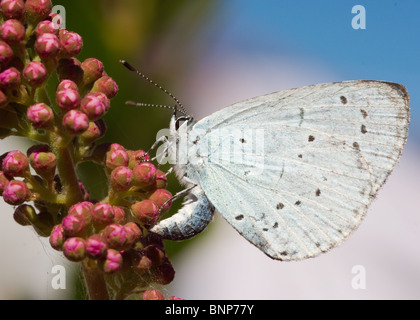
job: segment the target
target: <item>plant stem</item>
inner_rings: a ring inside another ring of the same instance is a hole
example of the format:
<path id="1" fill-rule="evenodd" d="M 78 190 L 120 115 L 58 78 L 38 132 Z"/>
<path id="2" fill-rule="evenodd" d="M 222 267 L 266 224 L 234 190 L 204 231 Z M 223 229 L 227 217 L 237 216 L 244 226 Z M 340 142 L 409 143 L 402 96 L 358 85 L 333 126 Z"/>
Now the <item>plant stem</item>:
<path id="1" fill-rule="evenodd" d="M 81 263 L 82 272 L 84 277 L 86 287 L 88 295 L 90 300 L 109 300 L 109 296 L 104 278 L 101 272 L 96 268 L 91 268 L 87 267 L 84 263 Z"/>

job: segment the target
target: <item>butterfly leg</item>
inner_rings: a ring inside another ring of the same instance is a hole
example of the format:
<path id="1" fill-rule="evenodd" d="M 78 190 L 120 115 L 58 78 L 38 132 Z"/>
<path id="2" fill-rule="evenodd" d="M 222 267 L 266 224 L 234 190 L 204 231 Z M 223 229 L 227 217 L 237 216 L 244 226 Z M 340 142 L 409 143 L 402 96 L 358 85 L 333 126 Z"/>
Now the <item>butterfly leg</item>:
<path id="1" fill-rule="evenodd" d="M 213 217 L 215 209 L 199 186 L 194 186 L 192 187 L 180 192 L 184 195 L 186 190 L 190 190 L 182 207 L 176 214 L 175 214 L 169 218 L 162 220 L 149 231 L 161 235 L 164 239 L 177 241 L 189 239 L 202 232 L 208 225 L 211 221 Z"/>

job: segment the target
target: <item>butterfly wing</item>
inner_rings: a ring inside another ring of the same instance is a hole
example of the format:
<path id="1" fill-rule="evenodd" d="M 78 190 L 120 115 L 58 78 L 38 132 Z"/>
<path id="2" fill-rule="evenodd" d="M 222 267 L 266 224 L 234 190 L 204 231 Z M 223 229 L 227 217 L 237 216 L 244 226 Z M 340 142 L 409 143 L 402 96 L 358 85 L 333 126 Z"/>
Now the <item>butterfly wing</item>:
<path id="1" fill-rule="evenodd" d="M 297 260 L 315 256 L 341 243 L 361 222 L 369 204 L 390 173 L 400 157 L 408 132 L 409 115 L 408 96 L 404 87 L 397 84 L 377 81 L 351 81 L 311 86 L 274 93 L 235 104 L 211 115 L 198 122 L 193 129 L 193 133 L 203 133 L 197 143 L 201 160 L 192 164 L 198 180 L 207 197 L 226 220 L 242 235 L 272 258 L 282 260 Z"/>

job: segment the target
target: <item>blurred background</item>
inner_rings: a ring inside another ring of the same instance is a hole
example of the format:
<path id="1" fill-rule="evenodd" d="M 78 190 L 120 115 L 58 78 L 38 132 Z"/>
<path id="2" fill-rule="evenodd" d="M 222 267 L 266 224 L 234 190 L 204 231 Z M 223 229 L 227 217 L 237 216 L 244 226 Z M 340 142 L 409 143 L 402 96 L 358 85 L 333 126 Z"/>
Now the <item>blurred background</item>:
<path id="1" fill-rule="evenodd" d="M 420 115 L 420 21 L 418 17 L 420 2 L 412 0 L 353 1 L 231 0 L 119 0 L 56 0 L 53 4 L 65 6 L 66 29 L 78 32 L 84 38 L 84 49 L 78 57 L 80 61 L 93 56 L 105 64 L 107 73 L 115 79 L 120 89 L 107 116 L 108 131 L 105 140 L 119 143 L 130 149 L 148 149 L 155 139 L 157 131 L 168 126 L 172 111 L 152 108 L 133 108 L 123 104 L 127 100 L 158 104 L 172 103 L 170 98 L 120 65 L 118 60 L 125 59 L 177 96 L 197 120 L 230 104 L 255 96 L 311 84 L 358 79 L 386 80 L 403 84 L 410 94 L 412 118 L 409 137 L 402 159 L 372 205 L 362 225 L 344 244 L 319 257 L 307 261 L 287 263 L 272 260 L 246 241 L 218 215 L 206 231 L 192 240 L 179 243 L 167 242 L 167 248 L 176 270 L 175 281 L 165 289 L 165 295 L 174 295 L 187 299 L 420 299 L 420 215 L 415 200 L 419 195 Z M 50 248 L 47 239 L 41 239 L 30 229 L 17 225 L 12 218 L 13 210 L 0 199 L 0 248 L 2 256 L 0 267 L 0 299 L 70 299 L 84 297 L 77 290 L 79 277 L 75 265 L 69 263 Z M 105 192 L 102 171 L 90 163 L 78 169 L 82 179 L 98 198 Z M 68 271 L 67 290 L 51 289 L 51 268 L 57 264 L 65 265 Z M 357 14 L 351 12 L 354 5 L 363 5 L 366 11 L 366 29 L 352 29 L 352 20 Z M 25 150 L 20 139 L 0 141 L 0 154 L 15 148 Z M 169 182 L 169 189 L 175 193 L 179 188 L 173 177 Z M 366 287 L 361 289 L 354 285 L 364 275 Z"/>

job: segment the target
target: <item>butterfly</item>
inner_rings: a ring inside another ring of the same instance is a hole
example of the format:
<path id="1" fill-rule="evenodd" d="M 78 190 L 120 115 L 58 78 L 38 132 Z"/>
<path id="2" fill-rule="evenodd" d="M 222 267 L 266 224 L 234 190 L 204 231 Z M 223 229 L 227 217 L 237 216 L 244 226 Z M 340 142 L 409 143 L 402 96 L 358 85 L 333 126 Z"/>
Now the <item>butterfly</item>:
<path id="1" fill-rule="evenodd" d="M 187 188 L 174 197 L 186 197 L 182 208 L 174 215 L 157 223 L 150 231 L 170 240 L 182 240 L 190 238 L 204 230 L 210 222 L 216 210 L 246 239 L 271 258 L 284 261 L 299 260 L 314 257 L 342 243 L 361 223 L 372 201 L 400 158 L 407 138 L 410 114 L 408 93 L 402 85 L 383 81 L 358 80 L 314 85 L 282 91 L 249 99 L 224 108 L 197 122 L 185 112 L 179 117 L 175 111 L 170 122 L 170 136 L 165 140 L 167 153 L 177 178 Z"/>

